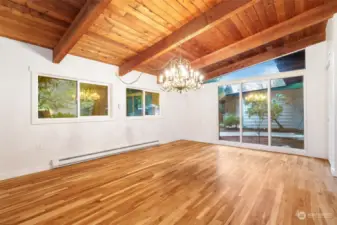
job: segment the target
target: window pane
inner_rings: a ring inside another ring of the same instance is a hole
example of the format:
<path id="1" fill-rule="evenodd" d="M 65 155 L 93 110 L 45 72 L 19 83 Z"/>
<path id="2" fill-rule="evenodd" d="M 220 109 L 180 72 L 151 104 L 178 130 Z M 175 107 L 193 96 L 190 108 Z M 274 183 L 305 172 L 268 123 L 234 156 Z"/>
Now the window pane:
<path id="1" fill-rule="evenodd" d="M 231 72 L 218 77 L 206 81 L 205 83 L 209 83 L 221 81 L 229 81 L 234 80 L 260 77 L 268 75 L 275 74 L 283 72 L 296 70 L 305 69 L 305 49 L 297 52 L 274 59 L 264 62 L 248 67 Z"/>
<path id="2" fill-rule="evenodd" d="M 143 91 L 141 90 L 131 89 L 127 89 L 126 93 L 127 95 L 127 116 L 143 116 Z"/>
<path id="3" fill-rule="evenodd" d="M 77 117 L 77 81 L 55 78 L 40 76 L 38 78 L 38 118 L 68 118 Z"/>
<path id="4" fill-rule="evenodd" d="M 159 93 L 156 93 L 146 92 L 145 97 L 145 114 L 148 115 L 160 115 L 160 108 L 159 97 Z"/>
<path id="5" fill-rule="evenodd" d="M 271 141 L 273 146 L 278 146 L 295 148 L 302 149 L 304 148 L 304 114 L 303 81 L 303 76 L 294 77 L 281 79 L 271 80 L 271 119 L 272 133 L 271 135 L 272 139 Z M 277 80 L 283 80 L 278 82 Z"/>
<path id="6" fill-rule="evenodd" d="M 244 83 L 242 87 L 243 92 L 242 95 L 242 108 L 243 116 L 242 114 L 243 128 L 243 143 L 252 143 L 259 144 L 268 145 L 268 110 L 267 89 L 268 81 L 259 81 L 257 82 Z"/>
<path id="7" fill-rule="evenodd" d="M 240 84 L 235 84 L 231 85 L 218 86 L 219 111 L 219 139 L 229 141 L 240 142 Z"/>
<path id="8" fill-rule="evenodd" d="M 108 114 L 109 109 L 108 98 L 108 87 L 103 85 L 99 85 L 86 83 L 80 83 L 80 115 L 83 116 L 107 116 Z"/>

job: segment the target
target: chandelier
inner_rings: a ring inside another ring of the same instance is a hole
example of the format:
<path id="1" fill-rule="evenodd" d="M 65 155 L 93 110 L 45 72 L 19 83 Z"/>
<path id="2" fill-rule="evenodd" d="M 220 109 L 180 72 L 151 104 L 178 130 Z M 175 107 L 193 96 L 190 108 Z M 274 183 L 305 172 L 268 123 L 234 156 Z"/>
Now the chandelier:
<path id="1" fill-rule="evenodd" d="M 164 71 L 159 77 L 159 82 L 162 86 L 163 90 L 168 92 L 175 91 L 180 93 L 185 92 L 192 90 L 196 90 L 201 88 L 203 83 L 204 77 L 199 71 L 194 71 L 191 67 L 191 65 L 189 61 L 180 56 L 173 59 L 169 62 L 167 67 Z"/>

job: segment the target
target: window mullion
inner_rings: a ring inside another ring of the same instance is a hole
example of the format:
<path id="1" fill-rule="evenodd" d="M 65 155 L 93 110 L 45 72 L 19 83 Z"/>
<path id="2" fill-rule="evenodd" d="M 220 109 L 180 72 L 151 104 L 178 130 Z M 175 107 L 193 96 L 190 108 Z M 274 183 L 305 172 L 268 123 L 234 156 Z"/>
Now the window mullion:
<path id="1" fill-rule="evenodd" d="M 82 117 L 80 115 L 80 83 L 82 82 L 78 81 L 77 82 L 77 118 L 78 118 Z"/>
<path id="2" fill-rule="evenodd" d="M 244 142 L 243 141 L 243 104 L 242 106 L 243 102 L 242 97 L 243 97 L 242 92 L 242 85 L 243 87 L 242 83 L 240 83 L 240 87 L 239 102 L 239 112 L 240 118 L 239 116 L 240 120 L 240 143 Z"/>
<path id="3" fill-rule="evenodd" d="M 143 111 L 143 115 L 145 118 L 145 92 L 143 89 L 143 108 L 142 106 Z"/>
<path id="4" fill-rule="evenodd" d="M 268 82 L 267 97 L 268 105 L 267 103 L 268 109 L 268 119 L 267 117 L 268 123 L 268 146 L 271 146 L 271 127 L 272 123 L 271 118 L 271 81 L 269 78 Z"/>

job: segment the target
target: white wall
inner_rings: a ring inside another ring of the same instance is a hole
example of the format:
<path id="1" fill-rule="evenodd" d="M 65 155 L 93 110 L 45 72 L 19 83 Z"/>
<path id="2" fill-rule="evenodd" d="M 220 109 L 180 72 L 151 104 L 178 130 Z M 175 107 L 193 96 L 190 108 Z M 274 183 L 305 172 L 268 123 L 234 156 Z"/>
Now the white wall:
<path id="1" fill-rule="evenodd" d="M 58 65 L 52 63 L 52 51 L 47 49 L 0 37 L 0 169 L 0 180 L 21 175 L 49 169 L 50 160 L 63 157 L 111 149 L 115 147 L 158 140 L 162 143 L 173 141 L 181 137 L 182 131 L 176 124 L 182 124 L 181 116 L 176 112 L 184 109 L 184 102 L 179 100 L 183 97 L 179 94 L 163 93 L 161 98 L 162 118 L 130 120 L 126 119 L 125 94 L 125 86 L 113 75 L 117 71 L 117 67 L 73 56 L 68 56 Z M 31 125 L 31 75 L 27 67 L 34 71 L 38 72 L 112 84 L 114 121 L 39 125 Z M 152 90 L 159 90 L 155 77 L 150 75 L 143 75 L 135 86 Z M 122 78 L 126 81 L 132 81 L 138 76 L 139 72 L 134 72 Z"/>
<path id="2" fill-rule="evenodd" d="M 327 60 L 326 53 L 326 42 L 323 42 L 306 48 L 306 69 L 305 80 L 306 78 L 305 89 L 307 98 L 306 104 L 307 126 L 306 140 L 307 138 L 307 155 L 315 157 L 327 159 L 328 157 L 328 120 L 327 103 L 328 105 L 327 97 L 328 99 L 327 91 L 328 79 L 326 71 L 326 64 Z"/>
<path id="3" fill-rule="evenodd" d="M 328 158 L 327 143 L 327 94 L 326 90 L 327 82 L 327 78 L 325 69 L 326 63 L 326 41 L 313 46 L 308 47 L 306 50 L 306 70 L 305 75 L 306 109 L 307 130 L 306 134 L 306 144 L 307 148 L 304 154 L 305 155 L 322 158 Z M 205 84 L 203 89 L 193 92 L 187 93 L 187 125 L 185 135 L 183 138 L 190 140 L 212 143 L 224 143 L 218 141 L 218 126 L 217 122 L 218 114 L 218 98 L 217 83 Z M 301 154 L 301 152 L 295 152 L 290 150 L 289 153 L 296 153 Z"/>

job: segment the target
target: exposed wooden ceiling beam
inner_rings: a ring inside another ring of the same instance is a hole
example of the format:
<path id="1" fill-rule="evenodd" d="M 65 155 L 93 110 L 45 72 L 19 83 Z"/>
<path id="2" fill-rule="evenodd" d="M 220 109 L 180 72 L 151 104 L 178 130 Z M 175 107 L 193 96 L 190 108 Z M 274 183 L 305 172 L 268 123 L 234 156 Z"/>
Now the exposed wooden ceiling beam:
<path id="1" fill-rule="evenodd" d="M 292 53 L 298 51 L 307 47 L 308 46 L 321 42 L 325 40 L 325 33 L 310 36 L 302 39 L 298 41 L 289 43 L 284 46 L 271 49 L 261 54 L 256 55 L 226 66 L 215 70 L 210 72 L 206 75 L 206 79 L 208 80 L 231 72 L 251 66 L 262 62 L 276 58 L 280 56 Z"/>
<path id="2" fill-rule="evenodd" d="M 321 22 L 328 20 L 333 14 L 337 12 L 337 1 L 331 1 L 326 3 L 283 22 L 262 31 L 258 33 L 213 52 L 196 60 L 191 63 L 194 69 L 199 69 L 226 59 L 255 48 L 278 39 L 288 35 L 302 30 L 306 28 Z"/>
<path id="3" fill-rule="evenodd" d="M 225 20 L 231 16 L 245 9 L 254 4 L 257 0 L 237 0 L 233 1 L 224 1 L 191 21 L 183 26 L 179 29 L 155 44 L 137 55 L 126 61 L 127 62 L 120 66 L 119 70 L 119 74 L 122 76 L 133 70 L 136 67 L 163 54 L 198 35 L 199 34 L 208 30 Z"/>
<path id="4" fill-rule="evenodd" d="M 87 0 L 87 1 L 70 26 L 59 42 L 54 49 L 53 56 L 53 63 L 57 63 L 61 62 L 64 57 L 68 54 L 73 47 L 79 40 L 82 36 L 84 34 L 88 31 L 89 28 L 93 23 L 99 16 L 107 7 L 112 0 Z"/>

